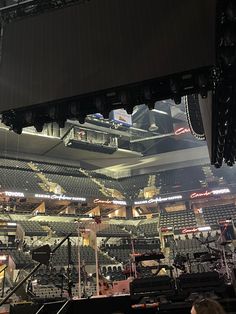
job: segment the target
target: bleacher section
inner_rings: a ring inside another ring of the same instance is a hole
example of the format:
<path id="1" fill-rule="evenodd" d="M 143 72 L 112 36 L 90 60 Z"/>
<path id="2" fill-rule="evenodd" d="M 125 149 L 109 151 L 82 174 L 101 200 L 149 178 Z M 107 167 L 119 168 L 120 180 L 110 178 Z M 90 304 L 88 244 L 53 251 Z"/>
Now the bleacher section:
<path id="1" fill-rule="evenodd" d="M 100 192 L 101 187 L 118 190 L 123 195 L 128 198 L 137 199 L 143 189 L 148 186 L 148 181 L 151 175 L 154 179 L 155 185 L 161 194 L 173 193 L 183 191 L 200 189 L 203 187 L 220 187 L 220 183 L 224 182 L 224 185 L 234 183 L 234 170 L 228 169 L 220 170 L 216 174 L 214 169 L 210 167 L 215 179 L 213 183 L 207 181 L 202 167 L 197 166 L 154 173 L 138 175 L 137 176 L 114 179 L 103 174 L 85 170 L 79 167 L 35 161 L 16 160 L 7 158 L 0 158 L 0 189 L 36 193 L 42 193 L 42 188 L 38 185 L 43 183 L 37 175 L 44 174 L 48 180 L 58 184 L 64 188 L 65 192 L 74 196 L 83 196 L 89 198 L 95 198 L 104 197 L 104 194 Z M 191 172 L 191 178 L 187 175 Z"/>
<path id="2" fill-rule="evenodd" d="M 124 230 L 118 226 L 113 224 L 107 224 L 104 229 L 100 230 L 97 232 L 97 236 L 102 237 L 125 237 L 129 236 L 129 233 L 125 230 Z"/>
<path id="3" fill-rule="evenodd" d="M 9 249 L 3 249 L 2 251 L 1 249 L 1 254 L 3 254 L 10 255 L 14 263 L 15 263 L 16 269 L 26 269 L 28 270 L 32 268 L 35 263 L 32 259 L 30 254 L 22 251 L 23 250 Z"/>
<path id="4" fill-rule="evenodd" d="M 146 237 L 154 237 L 159 235 L 158 228 L 158 221 L 155 221 L 149 222 L 148 221 L 138 225 L 138 230 L 139 234 L 140 234 Z"/>
<path id="5" fill-rule="evenodd" d="M 68 250 L 66 246 L 61 246 L 55 253 L 52 258 L 52 264 L 55 265 L 60 265 L 64 266 L 67 265 L 68 261 Z M 80 246 L 80 251 L 81 261 L 84 261 L 86 265 L 91 265 L 95 264 L 95 252 L 93 248 L 89 246 Z M 108 257 L 104 254 L 98 252 L 98 257 L 99 263 L 100 265 L 107 264 L 113 264 L 114 262 Z M 78 265 L 78 247 L 74 245 L 71 248 L 71 255 L 72 261 L 74 265 Z"/>
<path id="6" fill-rule="evenodd" d="M 71 222 L 47 222 L 47 224 L 52 230 L 55 234 L 55 236 L 65 236 L 71 233 L 72 233 L 72 236 L 78 236 L 78 227 L 76 223 Z M 40 223 L 44 224 L 46 223 L 42 222 Z"/>
<path id="7" fill-rule="evenodd" d="M 206 223 L 206 224 L 210 225 L 214 225 L 218 223 L 218 221 L 226 219 L 236 219 L 236 208 L 235 204 L 226 204 L 224 205 L 207 207 L 203 208 L 203 216 Z"/>
<path id="8" fill-rule="evenodd" d="M 193 227 L 197 225 L 196 219 L 194 213 L 195 212 L 188 210 L 190 211 L 184 211 L 168 213 L 161 213 L 160 218 L 160 227 L 173 227 L 177 229 L 183 228 L 186 227 Z"/>
<path id="9" fill-rule="evenodd" d="M 17 169 L 28 170 L 30 170 L 30 167 L 29 167 L 27 162 L 22 160 L 18 160 L 5 158 L 0 158 L 0 167 Z"/>
<path id="10" fill-rule="evenodd" d="M 21 220 L 23 221 L 19 221 L 18 223 L 22 228 L 24 230 L 25 236 L 47 236 L 47 232 L 44 231 L 39 222 L 35 221 L 30 221 L 32 220 L 27 221 Z"/>
<path id="11" fill-rule="evenodd" d="M 127 240 L 123 240 L 121 244 L 105 244 L 102 248 L 103 251 L 108 253 L 109 256 L 115 258 L 119 262 L 128 262 L 130 259 L 132 251 L 133 253 L 133 248 L 135 253 L 143 253 L 153 251 L 159 251 L 160 249 L 160 243 L 159 239 L 155 239 L 151 241 L 149 240 L 141 239 L 139 240 L 135 239 L 132 245 L 130 239 L 125 239 Z"/>
<path id="12" fill-rule="evenodd" d="M 34 163 L 41 172 L 46 173 L 57 174 L 62 175 L 83 177 L 87 177 L 80 171 L 80 168 L 73 167 L 69 166 L 60 165 L 58 164 L 54 164 L 34 162 Z"/>
<path id="13" fill-rule="evenodd" d="M 95 198 L 101 198 L 104 196 L 103 195 L 99 190 L 98 186 L 89 178 L 85 177 L 79 177 L 62 175 L 54 174 L 49 174 L 48 172 L 47 177 L 51 182 L 55 182 L 58 184 L 68 193 L 75 196 Z"/>
<path id="14" fill-rule="evenodd" d="M 40 181 L 35 174 L 35 173 L 29 170 L 21 170 L 17 168 L 0 168 L 0 187 L 4 187 L 4 190 L 7 191 L 7 190 L 14 191 L 37 193 L 42 191 L 39 185 Z"/>
<path id="15" fill-rule="evenodd" d="M 123 187 L 124 192 L 127 192 L 128 190 L 128 193 L 131 197 L 136 198 L 138 197 L 140 190 L 147 186 L 148 184 L 149 175 L 145 175 L 145 174 L 141 176 L 137 176 L 121 179 L 119 181 Z"/>
<path id="16" fill-rule="evenodd" d="M 160 172 L 158 180 L 159 180 L 159 185 L 161 188 L 161 193 L 165 194 L 166 193 L 170 193 L 182 191 L 184 190 L 199 189 L 201 188 L 201 185 L 200 180 L 204 178 L 204 176 L 201 167 L 187 167 L 189 168 L 184 168 Z M 191 176 L 187 176 L 187 173 L 191 173 Z"/>

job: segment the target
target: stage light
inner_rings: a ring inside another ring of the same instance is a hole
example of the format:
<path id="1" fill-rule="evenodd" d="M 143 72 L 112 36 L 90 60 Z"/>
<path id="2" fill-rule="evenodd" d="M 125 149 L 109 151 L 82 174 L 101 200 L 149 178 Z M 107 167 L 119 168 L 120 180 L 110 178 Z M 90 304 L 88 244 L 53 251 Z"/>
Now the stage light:
<path id="1" fill-rule="evenodd" d="M 224 45 L 225 46 L 233 46 L 236 42 L 236 32 L 234 23 L 230 23 L 229 25 L 224 26 L 224 29 L 222 38 L 222 42 Z"/>
<path id="2" fill-rule="evenodd" d="M 86 115 L 85 114 L 81 114 L 81 112 L 77 118 L 80 124 L 84 124 L 85 122 Z"/>
<path id="3" fill-rule="evenodd" d="M 203 99 L 207 98 L 208 93 L 207 84 L 208 86 L 207 78 L 203 75 L 199 75 L 198 78 L 198 83 L 200 90 L 200 94 Z"/>
<path id="4" fill-rule="evenodd" d="M 45 122 L 36 121 L 35 123 L 34 121 L 34 126 L 37 132 L 42 132 L 43 131 L 44 123 Z"/>
<path id="5" fill-rule="evenodd" d="M 127 105 L 126 104 L 125 109 L 128 114 L 132 114 L 133 112 L 133 106 L 131 105 Z"/>
<path id="6" fill-rule="evenodd" d="M 11 130 L 17 134 L 20 135 L 22 134 L 22 127 L 20 126 L 14 126 L 11 128 L 9 129 Z"/>
<path id="7" fill-rule="evenodd" d="M 147 105 L 149 109 L 150 110 L 154 110 L 155 106 L 155 103 L 153 102 L 148 102 Z"/>
<path id="8" fill-rule="evenodd" d="M 25 121 L 28 125 L 32 125 L 33 114 L 32 111 L 27 111 L 26 113 L 25 111 L 24 117 Z"/>
<path id="9" fill-rule="evenodd" d="M 219 54 L 221 58 L 224 62 L 226 66 L 232 66 L 235 61 L 236 57 L 236 50 L 235 46 L 228 46 L 224 47 L 221 47 L 219 50 Z"/>
<path id="10" fill-rule="evenodd" d="M 66 118 L 63 118 L 59 120 L 58 119 L 57 123 L 59 127 L 60 128 L 64 128 L 65 126 Z"/>
<path id="11" fill-rule="evenodd" d="M 172 97 L 175 103 L 176 104 L 180 104 L 181 102 L 180 86 L 180 84 L 176 81 L 178 80 L 170 80 L 170 87 L 171 91 L 173 94 L 173 96 Z"/>
<path id="12" fill-rule="evenodd" d="M 130 102 L 129 99 L 130 98 L 127 93 L 127 92 L 121 92 L 120 95 L 120 101 L 122 105 L 127 105 L 128 107 Z"/>
<path id="13" fill-rule="evenodd" d="M 222 164 L 222 161 L 218 160 L 214 163 L 215 168 L 221 168 Z"/>
<path id="14" fill-rule="evenodd" d="M 236 5 L 235 0 L 231 0 L 231 2 L 230 0 L 226 9 L 226 14 L 227 18 L 231 21 L 236 21 Z"/>
<path id="15" fill-rule="evenodd" d="M 233 167 L 234 163 L 234 161 L 230 160 L 227 161 L 227 166 L 232 167 Z"/>
<path id="16" fill-rule="evenodd" d="M 145 100 L 151 100 L 151 91 L 149 87 L 145 87 L 143 92 Z"/>

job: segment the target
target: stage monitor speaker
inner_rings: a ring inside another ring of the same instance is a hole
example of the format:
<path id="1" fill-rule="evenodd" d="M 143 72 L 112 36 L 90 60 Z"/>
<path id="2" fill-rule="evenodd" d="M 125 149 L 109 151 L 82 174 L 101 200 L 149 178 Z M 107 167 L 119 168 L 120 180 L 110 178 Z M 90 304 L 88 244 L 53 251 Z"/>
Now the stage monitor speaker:
<path id="1" fill-rule="evenodd" d="M 170 296 L 174 294 L 175 293 L 175 289 L 173 279 L 168 276 L 158 276 L 160 277 L 141 278 L 137 278 L 133 280 L 130 284 L 130 294 L 132 299 L 136 299 L 140 297 L 149 296 L 157 297 L 160 296 Z"/>
<path id="2" fill-rule="evenodd" d="M 45 265 L 49 265 L 49 262 L 51 254 L 51 249 L 49 245 L 45 245 L 33 250 L 32 253 L 32 258 L 33 260 Z"/>
<path id="3" fill-rule="evenodd" d="M 177 287 L 178 291 L 182 292 L 191 293 L 198 292 L 196 293 L 213 292 L 217 294 L 223 293 L 225 290 L 225 286 L 222 278 L 220 278 L 219 273 L 214 271 L 212 272 L 195 273 L 187 274 L 181 274 L 177 280 Z"/>

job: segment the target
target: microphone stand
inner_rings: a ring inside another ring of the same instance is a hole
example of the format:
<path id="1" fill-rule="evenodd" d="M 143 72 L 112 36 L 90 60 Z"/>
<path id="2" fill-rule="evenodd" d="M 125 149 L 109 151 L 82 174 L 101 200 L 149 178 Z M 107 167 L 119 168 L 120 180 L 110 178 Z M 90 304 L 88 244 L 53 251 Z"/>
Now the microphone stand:
<path id="1" fill-rule="evenodd" d="M 42 264 L 43 263 L 38 263 L 27 276 L 20 281 L 9 293 L 0 303 L 0 307 L 1 306 L 6 303 L 6 302 L 23 284 L 39 269 Z M 57 251 L 58 248 L 70 237 L 72 233 L 70 233 L 52 250 L 52 254 Z"/>

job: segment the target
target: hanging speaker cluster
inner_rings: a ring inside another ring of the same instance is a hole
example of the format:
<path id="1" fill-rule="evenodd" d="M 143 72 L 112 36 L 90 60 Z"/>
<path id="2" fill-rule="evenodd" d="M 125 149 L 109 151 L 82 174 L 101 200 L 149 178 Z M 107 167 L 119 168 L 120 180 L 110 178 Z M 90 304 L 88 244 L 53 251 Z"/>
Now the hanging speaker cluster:
<path id="1" fill-rule="evenodd" d="M 203 124 L 200 109 L 198 98 L 198 95 L 196 94 L 193 95 L 190 95 L 185 98 L 186 100 L 186 111 L 187 119 L 191 132 L 195 138 L 197 138 L 199 140 L 206 140 Z"/>

